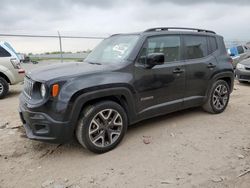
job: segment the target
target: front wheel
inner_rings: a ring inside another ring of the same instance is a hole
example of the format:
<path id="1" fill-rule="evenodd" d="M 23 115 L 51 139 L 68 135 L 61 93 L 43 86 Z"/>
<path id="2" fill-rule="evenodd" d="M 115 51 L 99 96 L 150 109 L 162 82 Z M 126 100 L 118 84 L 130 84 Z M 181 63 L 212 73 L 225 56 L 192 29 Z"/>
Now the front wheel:
<path id="1" fill-rule="evenodd" d="M 83 110 L 82 116 L 79 120 L 78 125 L 76 131 L 76 135 L 77 139 L 81 145 L 85 147 L 91 151 L 95 153 L 103 153 L 111 150 L 117 146 L 121 141 L 126 133 L 127 127 L 127 116 L 123 108 L 118 104 L 112 101 L 104 101 L 89 106 Z"/>
<path id="2" fill-rule="evenodd" d="M 203 105 L 203 109 L 208 112 L 210 113 L 217 114 L 223 112 L 226 108 L 228 104 L 230 96 L 230 90 L 227 82 L 223 80 L 217 80 L 212 86 L 209 93 L 206 103 Z"/>

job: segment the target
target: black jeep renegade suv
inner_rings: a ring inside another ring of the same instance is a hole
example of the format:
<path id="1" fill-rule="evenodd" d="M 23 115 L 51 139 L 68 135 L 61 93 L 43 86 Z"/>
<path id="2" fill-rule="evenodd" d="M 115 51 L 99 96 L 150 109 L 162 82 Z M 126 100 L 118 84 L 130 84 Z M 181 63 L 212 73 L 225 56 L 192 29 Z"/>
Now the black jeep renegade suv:
<path id="1" fill-rule="evenodd" d="M 102 41 L 88 56 L 83 63 L 63 63 L 46 67 L 27 74 L 25 80 L 23 92 L 20 96 L 20 116 L 25 128 L 27 136 L 31 139 L 57 143 L 62 143 L 68 141 L 75 135 L 81 145 L 96 153 L 106 152 L 116 147 L 125 135 L 128 125 L 145 119 L 196 106 L 202 106 L 205 111 L 216 114 L 224 111 L 227 106 L 233 86 L 234 78 L 233 67 L 224 45 L 223 38 L 212 31 L 188 28 L 153 28 L 140 33 L 124 34 L 116 34 Z"/>

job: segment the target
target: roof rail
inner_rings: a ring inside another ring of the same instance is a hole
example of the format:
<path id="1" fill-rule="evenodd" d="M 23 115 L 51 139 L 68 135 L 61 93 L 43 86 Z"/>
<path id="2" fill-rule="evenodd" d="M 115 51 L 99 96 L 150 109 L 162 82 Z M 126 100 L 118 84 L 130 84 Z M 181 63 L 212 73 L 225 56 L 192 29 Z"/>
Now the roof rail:
<path id="1" fill-rule="evenodd" d="M 214 31 L 201 29 L 193 28 L 177 27 L 157 27 L 155 28 L 151 28 L 144 31 L 144 32 L 148 32 L 161 31 L 177 30 L 187 30 L 201 32 L 211 33 L 216 34 Z"/>

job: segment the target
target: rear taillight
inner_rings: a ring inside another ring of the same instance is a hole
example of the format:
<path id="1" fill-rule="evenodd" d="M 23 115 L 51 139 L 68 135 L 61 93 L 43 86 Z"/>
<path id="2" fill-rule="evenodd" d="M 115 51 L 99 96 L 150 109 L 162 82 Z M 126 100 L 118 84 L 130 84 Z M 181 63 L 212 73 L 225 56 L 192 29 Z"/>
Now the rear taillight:
<path id="1" fill-rule="evenodd" d="M 11 59 L 10 60 L 10 61 L 15 69 L 20 69 L 21 68 L 20 65 L 19 59 L 18 61 L 16 58 L 13 58 Z"/>
<path id="2" fill-rule="evenodd" d="M 19 75 L 20 74 L 25 74 L 25 70 L 21 68 L 18 70 Z"/>

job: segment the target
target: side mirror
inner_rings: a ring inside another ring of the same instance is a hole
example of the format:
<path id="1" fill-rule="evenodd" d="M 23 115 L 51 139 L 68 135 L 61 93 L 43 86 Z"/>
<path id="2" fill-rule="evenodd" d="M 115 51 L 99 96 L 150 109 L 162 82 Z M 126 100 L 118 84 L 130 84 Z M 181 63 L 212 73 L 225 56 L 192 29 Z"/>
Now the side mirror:
<path id="1" fill-rule="evenodd" d="M 146 58 L 146 68 L 151 68 L 155 66 L 156 65 L 160 65 L 164 64 L 164 60 L 165 58 L 163 53 L 150 53 L 152 54 L 148 54 Z"/>

